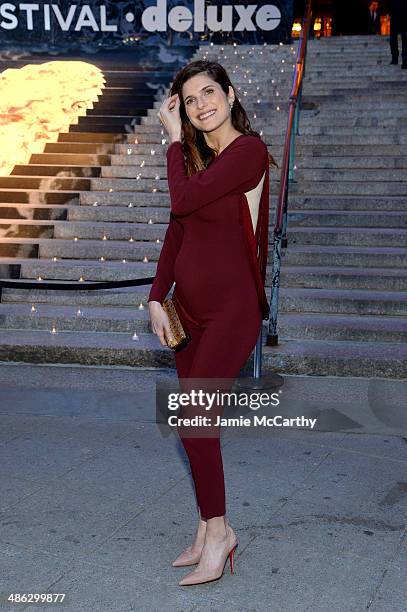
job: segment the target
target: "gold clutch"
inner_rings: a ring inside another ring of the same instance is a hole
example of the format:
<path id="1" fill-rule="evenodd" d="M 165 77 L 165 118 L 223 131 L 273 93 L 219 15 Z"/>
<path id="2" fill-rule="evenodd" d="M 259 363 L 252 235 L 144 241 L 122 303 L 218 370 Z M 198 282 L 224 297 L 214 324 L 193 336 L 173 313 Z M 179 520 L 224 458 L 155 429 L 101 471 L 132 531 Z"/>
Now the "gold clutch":
<path id="1" fill-rule="evenodd" d="M 184 347 L 191 339 L 190 335 L 182 324 L 172 298 L 164 299 L 162 306 L 168 317 L 171 334 L 172 337 L 166 339 L 168 346 L 175 352 Z"/>

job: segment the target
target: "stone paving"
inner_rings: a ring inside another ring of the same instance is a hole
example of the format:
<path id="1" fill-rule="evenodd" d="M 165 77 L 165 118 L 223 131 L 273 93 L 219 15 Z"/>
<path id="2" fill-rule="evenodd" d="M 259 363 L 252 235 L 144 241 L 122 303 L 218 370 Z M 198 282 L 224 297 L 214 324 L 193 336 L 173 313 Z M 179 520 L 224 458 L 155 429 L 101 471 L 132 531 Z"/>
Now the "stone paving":
<path id="1" fill-rule="evenodd" d="M 239 538 L 233 577 L 227 567 L 221 581 L 193 587 L 178 587 L 178 580 L 189 568 L 172 568 L 171 561 L 192 538 L 197 518 L 195 501 L 187 461 L 176 434 L 163 435 L 155 423 L 155 381 L 174 376 L 174 371 L 98 367 L 37 365 L 5 363 L 0 364 L 0 610 L 14 611 L 118 612 L 141 611 L 196 612 L 206 610 L 297 612 L 405 612 L 407 597 L 407 419 L 405 409 L 406 381 L 348 378 L 286 376 L 281 395 L 281 415 L 309 413 L 319 417 L 321 431 L 275 428 L 225 428 L 222 433 L 229 519 Z M 66 593 L 64 603 L 14 604 L 6 601 L 9 593 Z"/>

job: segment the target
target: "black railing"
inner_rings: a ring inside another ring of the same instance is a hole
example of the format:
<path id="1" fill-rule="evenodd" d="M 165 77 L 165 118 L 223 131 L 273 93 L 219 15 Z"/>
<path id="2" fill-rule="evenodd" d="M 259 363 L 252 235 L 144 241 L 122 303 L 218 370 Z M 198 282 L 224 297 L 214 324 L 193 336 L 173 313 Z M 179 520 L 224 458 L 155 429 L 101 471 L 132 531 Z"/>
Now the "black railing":
<path id="1" fill-rule="evenodd" d="M 289 182 L 293 181 L 294 173 L 295 141 L 298 132 L 302 94 L 302 89 L 305 67 L 308 37 L 312 15 L 311 0 L 307 0 L 303 21 L 302 30 L 298 48 L 296 64 L 289 101 L 288 117 L 281 173 L 280 186 L 275 221 L 274 232 L 272 266 L 273 266 L 271 287 L 270 314 L 266 346 L 278 346 L 277 317 L 278 313 L 281 259 L 281 249 L 287 247 L 287 218 Z"/>

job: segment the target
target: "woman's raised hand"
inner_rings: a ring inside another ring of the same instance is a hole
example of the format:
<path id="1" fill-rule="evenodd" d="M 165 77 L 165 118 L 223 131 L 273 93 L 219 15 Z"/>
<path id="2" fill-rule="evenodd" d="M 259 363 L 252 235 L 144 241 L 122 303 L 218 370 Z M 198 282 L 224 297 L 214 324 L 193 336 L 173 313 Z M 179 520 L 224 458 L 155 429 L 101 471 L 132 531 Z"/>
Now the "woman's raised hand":
<path id="1" fill-rule="evenodd" d="M 180 100 L 178 94 L 175 94 L 165 99 L 160 108 L 158 115 L 160 121 L 167 131 L 171 140 L 181 138 L 182 128 L 182 124 L 180 116 Z"/>
<path id="2" fill-rule="evenodd" d="M 172 337 L 168 317 L 160 302 L 156 301 L 148 301 L 151 325 L 153 333 L 157 335 L 160 341 L 163 346 L 169 346 L 166 339 Z"/>

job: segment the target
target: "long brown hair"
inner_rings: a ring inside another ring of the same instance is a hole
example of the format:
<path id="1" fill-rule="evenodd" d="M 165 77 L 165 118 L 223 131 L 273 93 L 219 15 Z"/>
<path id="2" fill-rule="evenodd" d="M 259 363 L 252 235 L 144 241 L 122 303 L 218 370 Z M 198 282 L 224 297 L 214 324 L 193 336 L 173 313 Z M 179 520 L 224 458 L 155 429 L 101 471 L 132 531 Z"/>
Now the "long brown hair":
<path id="1" fill-rule="evenodd" d="M 183 132 L 183 149 L 186 160 L 186 171 L 188 176 L 206 168 L 216 156 L 215 151 L 207 145 L 202 131 L 195 128 L 188 118 L 182 96 L 182 87 L 185 82 L 197 74 L 205 73 L 220 85 L 225 94 L 229 94 L 229 85 L 233 88 L 235 95 L 234 103 L 231 112 L 231 118 L 234 128 L 243 134 L 255 136 L 261 138 L 260 134 L 252 129 L 246 112 L 238 99 L 236 91 L 225 69 L 217 62 L 206 60 L 196 60 L 189 63 L 177 73 L 170 90 L 170 96 L 178 94 L 180 101 L 180 115 Z M 269 152 L 269 162 L 271 166 L 279 167 Z"/>

